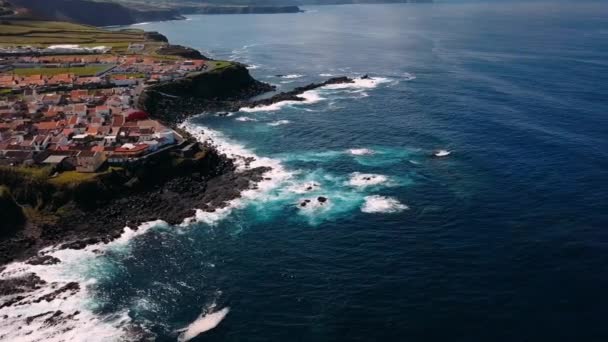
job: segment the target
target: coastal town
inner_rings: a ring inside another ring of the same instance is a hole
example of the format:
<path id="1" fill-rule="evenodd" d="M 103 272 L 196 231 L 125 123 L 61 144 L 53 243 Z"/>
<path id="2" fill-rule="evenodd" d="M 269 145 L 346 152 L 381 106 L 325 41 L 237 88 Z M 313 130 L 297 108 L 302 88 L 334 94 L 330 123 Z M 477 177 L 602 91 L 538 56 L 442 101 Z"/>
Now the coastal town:
<path id="1" fill-rule="evenodd" d="M 94 173 L 106 166 L 118 166 L 137 161 L 168 149 L 180 147 L 187 142 L 180 134 L 158 121 L 151 119 L 148 113 L 137 109 L 137 99 L 146 86 L 170 81 L 207 71 L 210 66 L 207 60 L 147 55 L 143 53 L 146 49 L 145 43 L 130 43 L 125 53 L 113 53 L 112 48 L 102 47 L 84 49 L 76 45 L 60 45 L 47 47 L 43 50 L 25 47 L 4 48 L 0 50 L 1 59 L 0 64 L 0 166 L 50 166 L 54 172 L 73 171 L 81 173 Z"/>

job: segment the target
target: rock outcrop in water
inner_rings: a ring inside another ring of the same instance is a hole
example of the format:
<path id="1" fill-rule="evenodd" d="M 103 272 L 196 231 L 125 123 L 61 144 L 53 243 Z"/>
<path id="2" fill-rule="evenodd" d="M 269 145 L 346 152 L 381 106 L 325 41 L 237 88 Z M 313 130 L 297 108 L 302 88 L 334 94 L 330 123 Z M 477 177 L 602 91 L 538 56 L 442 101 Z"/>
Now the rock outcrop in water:
<path id="1" fill-rule="evenodd" d="M 204 112 L 233 112 L 245 107 L 265 106 L 284 101 L 305 101 L 299 94 L 333 84 L 354 83 L 353 79 L 346 77 L 335 77 L 321 83 L 313 83 L 306 86 L 296 88 L 290 91 L 277 94 L 269 98 L 257 100 L 250 100 L 251 98 L 276 89 L 272 86 L 256 80 L 251 77 L 245 66 L 239 64 L 235 64 L 229 67 L 198 75 L 188 78 L 169 82 L 150 87 L 139 97 L 139 107 L 146 111 L 156 113 L 158 117 L 167 122 L 182 122 L 186 117 Z"/>
<path id="2" fill-rule="evenodd" d="M 234 108 L 234 104 L 275 89 L 273 86 L 256 80 L 251 76 L 245 66 L 236 62 L 228 66 L 182 79 L 168 82 L 149 87 L 139 97 L 138 104 L 141 109 L 154 113 L 156 117 L 166 122 L 174 123 L 183 121 L 186 117 L 208 111 L 223 111 Z"/>

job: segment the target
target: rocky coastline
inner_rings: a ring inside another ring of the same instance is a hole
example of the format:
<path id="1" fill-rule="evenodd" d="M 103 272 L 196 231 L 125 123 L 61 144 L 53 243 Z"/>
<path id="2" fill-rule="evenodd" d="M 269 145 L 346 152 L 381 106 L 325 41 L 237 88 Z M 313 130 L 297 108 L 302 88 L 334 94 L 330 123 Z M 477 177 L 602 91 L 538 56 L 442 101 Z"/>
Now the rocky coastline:
<path id="1" fill-rule="evenodd" d="M 156 113 L 158 118 L 171 123 L 181 122 L 190 116 L 202 113 L 217 112 L 235 112 L 243 108 L 251 108 L 259 106 L 265 106 L 284 101 L 306 101 L 301 96 L 304 92 L 335 84 L 353 83 L 354 79 L 344 76 L 331 78 L 321 83 L 314 83 L 276 94 L 268 98 L 255 100 L 250 99 L 263 94 L 275 90 L 274 86 L 253 79 L 249 74 L 244 65 L 236 64 L 228 70 L 223 70 L 219 76 L 211 73 L 202 74 L 191 79 L 161 84 L 149 88 L 139 97 L 139 107 L 149 112 Z M 226 87 L 225 84 L 237 84 L 240 86 L 235 88 Z M 361 78 L 368 78 L 367 74 Z"/>
<path id="2" fill-rule="evenodd" d="M 200 144 L 186 133 L 182 132 L 190 143 L 198 144 L 206 154 L 203 162 L 191 162 L 186 166 L 174 167 L 175 157 L 158 158 L 154 161 L 122 173 L 115 173 L 90 189 L 81 190 L 85 195 L 76 192 L 70 202 L 57 204 L 55 198 L 43 193 L 52 191 L 40 186 L 33 190 L 42 192 L 37 197 L 46 198 L 43 211 L 51 213 L 60 209 L 63 213 L 59 219 L 52 222 L 27 222 L 16 232 L 8 232 L 0 241 L 0 264 L 40 257 L 37 252 L 43 248 L 54 245 L 61 245 L 67 248 L 83 248 L 87 245 L 111 241 L 120 236 L 126 226 L 136 229 L 140 223 L 161 219 L 170 224 L 179 224 L 185 219 L 193 216 L 196 208 L 208 211 L 213 211 L 226 205 L 229 201 L 239 197 L 241 192 L 252 187 L 263 178 L 267 168 L 259 168 L 237 171 L 233 160 L 220 153 L 213 146 Z M 258 81 L 251 77 L 244 65 L 237 64 L 217 72 L 196 75 L 187 79 L 151 87 L 140 96 L 140 107 L 148 111 L 155 118 L 175 127 L 189 116 L 207 112 L 236 111 L 244 107 L 264 106 L 283 101 L 303 101 L 302 93 L 328 85 L 354 82 L 349 77 L 335 77 L 321 83 L 314 83 L 259 100 L 249 100 L 253 97 L 274 90 L 273 86 Z M 14 200 L 9 191 L 3 191 L 4 206 L 14 209 L 13 202 L 24 203 L 27 199 L 17 195 Z"/>
<path id="3" fill-rule="evenodd" d="M 218 151 L 214 146 L 198 142 L 186 132 L 180 132 L 188 143 L 196 144 L 199 158 L 179 158 L 170 153 L 124 171 L 111 174 L 96 184 L 74 191 L 72 200 L 62 207 L 64 213 L 59 220 L 52 223 L 26 223 L 20 231 L 0 240 L 0 274 L 7 263 L 21 261 L 31 265 L 48 265 L 60 263 L 58 258 L 39 252 L 46 247 L 57 246 L 62 249 L 82 249 L 90 245 L 110 242 L 120 237 L 126 227 L 136 230 L 143 223 L 161 219 L 171 225 L 179 224 L 195 215 L 195 209 L 212 212 L 224 207 L 232 200 L 239 198 L 244 190 L 256 188 L 257 183 L 267 178 L 268 167 L 237 169 L 235 161 Z M 150 111 L 154 118 L 161 120 L 175 127 L 190 115 L 221 110 L 235 111 L 244 107 L 264 106 L 283 101 L 302 101 L 301 94 L 327 85 L 355 82 L 347 77 L 336 77 L 321 83 L 315 83 L 259 100 L 249 100 L 254 96 L 273 90 L 272 86 L 253 79 L 242 64 L 212 76 L 199 76 L 148 89 L 140 100 L 140 106 Z M 51 301 L 57 297 L 71 296 L 81 290 L 77 282 L 69 282 L 38 298 L 30 295 L 48 284 L 34 273 L 29 273 L 24 276 L 0 278 L 0 308 L 40 301 Z M 68 313 L 54 311 L 25 318 L 27 322 L 38 319 L 43 319 L 51 324 L 74 320 L 78 312 Z M 2 190 L 2 197 L 4 207 L 14 209 L 16 201 L 8 190 Z M 53 194 L 48 201 L 49 210 L 56 210 L 57 195 Z M 172 95 L 163 91 L 172 91 L 186 96 Z M 209 82 L 217 82 L 211 92 Z M 251 160 L 245 160 L 247 166 Z"/>

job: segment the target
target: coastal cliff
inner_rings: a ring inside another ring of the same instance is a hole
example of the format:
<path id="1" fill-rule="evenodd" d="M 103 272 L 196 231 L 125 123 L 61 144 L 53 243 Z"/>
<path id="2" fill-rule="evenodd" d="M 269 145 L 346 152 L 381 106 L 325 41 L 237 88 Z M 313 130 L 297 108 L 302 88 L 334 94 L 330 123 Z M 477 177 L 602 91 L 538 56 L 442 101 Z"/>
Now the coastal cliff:
<path id="1" fill-rule="evenodd" d="M 49 170 L 33 168 L 0 168 L 0 202 L 0 265 L 15 260 L 22 260 L 33 256 L 41 249 L 47 246 L 61 244 L 66 248 L 79 249 L 91 244 L 110 241 L 120 236 L 126 225 L 136 229 L 140 223 L 161 219 L 171 224 L 179 224 L 185 219 L 194 215 L 194 208 L 210 211 L 223 207 L 229 201 L 240 196 L 241 192 L 262 179 L 265 168 L 253 168 L 243 172 L 236 172 L 233 162 L 210 146 L 200 145 L 189 139 L 193 149 L 192 157 L 185 157 L 176 149 L 145 159 L 138 163 L 118 168 L 109 168 L 101 173 L 82 178 L 74 174 L 61 178 L 49 177 Z M 24 214 L 17 202 L 26 209 Z"/>
<path id="2" fill-rule="evenodd" d="M 0 221 L 0 237 L 7 237 L 12 235 L 22 227 L 25 222 L 25 217 L 21 208 L 15 201 L 9 189 L 4 186 L 0 186 L 0 213 L 2 213 Z"/>
<path id="3" fill-rule="evenodd" d="M 142 109 L 154 114 L 158 119 L 171 123 L 183 121 L 186 117 L 206 111 L 219 111 L 228 109 L 233 107 L 234 102 L 242 101 L 269 91 L 275 90 L 273 86 L 256 80 L 251 76 L 244 65 L 236 63 L 231 64 L 185 78 L 148 87 L 139 97 L 138 106 Z"/>
<path id="4" fill-rule="evenodd" d="M 299 7 L 294 5 L 288 6 L 258 6 L 254 5 L 242 6 L 232 6 L 228 5 L 224 6 L 218 5 L 205 5 L 201 6 L 178 7 L 178 11 L 183 14 L 267 14 L 290 13 L 298 13 L 303 11 Z"/>
<path id="5" fill-rule="evenodd" d="M 138 22 L 176 20 L 185 19 L 176 9 L 168 8 L 134 8 L 113 2 L 101 2 L 85 0 L 10 0 L 15 7 L 26 8 L 32 17 L 50 20 L 68 21 L 83 24 L 98 26 L 131 25 Z"/>

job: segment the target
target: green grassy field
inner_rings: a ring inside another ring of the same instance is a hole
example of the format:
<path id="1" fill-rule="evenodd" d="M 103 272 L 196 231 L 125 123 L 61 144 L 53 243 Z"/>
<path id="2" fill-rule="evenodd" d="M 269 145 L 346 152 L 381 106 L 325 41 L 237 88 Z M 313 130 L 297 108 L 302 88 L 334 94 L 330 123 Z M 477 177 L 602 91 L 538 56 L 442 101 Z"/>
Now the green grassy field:
<path id="1" fill-rule="evenodd" d="M 21 76 L 41 75 L 46 76 L 51 76 L 70 73 L 74 74 L 78 76 L 93 76 L 100 72 L 104 71 L 110 67 L 108 66 L 87 66 L 83 67 L 59 68 L 18 68 L 6 73 L 9 74 L 13 74 Z"/>
<path id="2" fill-rule="evenodd" d="M 79 44 L 85 46 L 96 46 L 103 45 L 113 47 L 113 52 L 120 53 L 125 53 L 130 42 L 145 42 L 144 31 L 132 29 L 119 31 L 111 31 L 91 26 L 77 24 L 64 22 L 48 21 L 16 20 L 0 20 L 0 46 L 30 45 L 37 47 L 43 47 L 55 44 Z M 152 49 L 156 45 L 160 45 L 163 43 L 151 42 L 146 42 Z"/>

